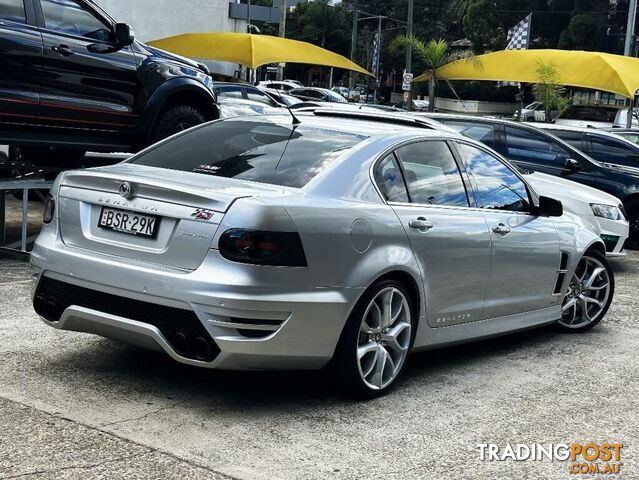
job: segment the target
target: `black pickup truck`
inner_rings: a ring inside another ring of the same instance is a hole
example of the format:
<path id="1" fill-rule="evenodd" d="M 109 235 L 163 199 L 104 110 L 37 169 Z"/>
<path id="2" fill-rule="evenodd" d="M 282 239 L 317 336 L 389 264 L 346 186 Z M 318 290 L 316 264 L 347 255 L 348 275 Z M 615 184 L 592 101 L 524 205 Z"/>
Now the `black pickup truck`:
<path id="1" fill-rule="evenodd" d="M 75 166 L 87 151 L 108 152 L 135 151 L 181 130 L 218 117 L 212 79 L 205 65 L 156 49 L 137 41 L 128 25 L 116 22 L 91 0 L 0 0 L 0 144 L 10 145 L 10 159 L 47 165 L 55 164 L 67 168 Z"/>

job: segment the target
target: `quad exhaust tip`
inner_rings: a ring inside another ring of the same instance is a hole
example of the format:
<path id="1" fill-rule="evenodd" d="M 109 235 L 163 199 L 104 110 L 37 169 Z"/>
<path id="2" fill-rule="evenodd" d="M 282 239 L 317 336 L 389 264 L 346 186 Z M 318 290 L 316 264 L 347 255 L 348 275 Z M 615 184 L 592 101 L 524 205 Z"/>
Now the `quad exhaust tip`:
<path id="1" fill-rule="evenodd" d="M 201 361 L 210 361 L 213 356 L 213 350 L 210 341 L 204 337 L 200 336 L 193 338 L 187 333 L 182 331 L 176 331 L 171 337 L 171 343 L 176 353 L 182 357 L 191 358 Z"/>

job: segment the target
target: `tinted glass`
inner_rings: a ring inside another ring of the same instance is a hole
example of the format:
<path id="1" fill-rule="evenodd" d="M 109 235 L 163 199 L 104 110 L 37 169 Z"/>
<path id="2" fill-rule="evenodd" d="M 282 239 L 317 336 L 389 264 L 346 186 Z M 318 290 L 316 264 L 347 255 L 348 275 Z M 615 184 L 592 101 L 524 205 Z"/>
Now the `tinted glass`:
<path id="1" fill-rule="evenodd" d="M 355 135 L 303 126 L 282 125 L 249 119 L 245 120 L 231 119 L 194 129 L 131 159 L 131 163 L 221 177 L 232 178 L 291 187 L 302 187 L 334 161 L 341 154 L 363 140 L 364 136 Z"/>
<path id="2" fill-rule="evenodd" d="M 256 89 L 255 90 L 251 89 L 246 89 L 247 99 L 253 101 L 258 102 L 273 107 L 277 107 L 277 104 L 268 96 L 260 91 Z"/>
<path id="3" fill-rule="evenodd" d="M 428 141 L 408 145 L 396 150 L 403 167 L 411 203 L 434 205 L 468 206 L 468 200 L 462 178 L 453 156 L 447 144 L 442 141 Z"/>
<path id="4" fill-rule="evenodd" d="M 113 41 L 113 33 L 110 27 L 100 20 L 91 12 L 74 0 L 41 0 L 41 1 L 46 28 L 57 31 L 69 34 L 86 37 L 94 40 L 105 41 Z"/>
<path id="5" fill-rule="evenodd" d="M 608 163 L 632 166 L 637 166 L 639 158 L 639 148 L 634 145 L 629 145 L 616 139 L 603 136 L 589 134 L 587 137 L 589 139 L 591 147 L 591 156 L 597 160 Z"/>
<path id="6" fill-rule="evenodd" d="M 579 120 L 605 122 L 613 123 L 615 119 L 618 110 L 616 109 L 581 106 L 572 106 L 567 108 L 560 114 L 560 118 Z"/>
<path id="7" fill-rule="evenodd" d="M 488 146 L 494 149 L 495 145 L 495 140 L 494 125 L 483 123 L 453 120 L 449 120 L 434 118 L 438 120 L 463 134 Z"/>
<path id="8" fill-rule="evenodd" d="M 475 200 L 480 208 L 516 211 L 529 211 L 529 198 L 525 184 L 507 166 L 494 156 L 480 149 L 464 144 L 459 144 L 458 147 L 467 171 L 475 191 Z"/>
<path id="9" fill-rule="evenodd" d="M 390 202 L 399 202 L 406 203 L 409 201 L 405 183 L 395 157 L 392 153 L 376 165 L 374 173 L 375 179 L 380 190 L 385 199 Z"/>
<path id="10" fill-rule="evenodd" d="M 215 89 L 219 99 L 226 99 L 243 98 L 242 89 L 241 87 L 231 86 L 222 86 Z"/>
<path id="11" fill-rule="evenodd" d="M 19 23 L 26 23 L 25 10 L 23 0 L 0 0 L 0 18 L 2 19 L 11 21 Z"/>
<path id="12" fill-rule="evenodd" d="M 548 131 L 555 136 L 560 138 L 565 142 L 580 150 L 583 150 L 582 139 L 582 133 L 565 130 L 555 130 L 554 129 Z"/>
<path id="13" fill-rule="evenodd" d="M 570 158 L 570 151 L 555 143 L 549 138 L 535 132 L 525 130 L 511 127 L 505 127 L 507 151 L 506 149 L 506 155 L 509 159 L 541 164 L 552 165 L 560 167 L 564 167 L 566 159 Z"/>

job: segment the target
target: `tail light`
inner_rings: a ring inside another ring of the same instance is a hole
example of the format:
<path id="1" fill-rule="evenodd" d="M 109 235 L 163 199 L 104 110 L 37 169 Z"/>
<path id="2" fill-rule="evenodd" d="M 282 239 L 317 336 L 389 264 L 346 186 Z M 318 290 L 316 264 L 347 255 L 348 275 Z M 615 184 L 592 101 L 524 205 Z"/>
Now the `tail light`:
<path id="1" fill-rule="evenodd" d="M 52 195 L 47 195 L 44 205 L 43 214 L 43 222 L 46 224 L 50 223 L 54 217 L 55 209 L 55 201 Z"/>
<path id="2" fill-rule="evenodd" d="M 275 232 L 240 229 L 229 229 L 222 234 L 219 241 L 219 251 L 224 258 L 237 262 L 259 265 L 282 266 L 307 266 L 307 262 L 299 235 L 294 232 Z"/>

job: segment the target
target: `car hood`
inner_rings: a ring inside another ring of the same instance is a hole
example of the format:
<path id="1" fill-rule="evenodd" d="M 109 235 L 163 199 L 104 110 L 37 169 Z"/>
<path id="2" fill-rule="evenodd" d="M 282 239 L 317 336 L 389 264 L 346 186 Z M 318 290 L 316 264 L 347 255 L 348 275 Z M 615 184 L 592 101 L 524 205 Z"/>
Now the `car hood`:
<path id="1" fill-rule="evenodd" d="M 566 179 L 546 174 L 536 172 L 524 175 L 526 179 L 540 195 L 551 197 L 561 201 L 565 208 L 575 213 L 592 215 L 590 204 L 594 203 L 618 206 L 621 202 L 618 198 L 614 196 L 594 188 Z"/>
<path id="2" fill-rule="evenodd" d="M 146 44 L 144 46 L 151 52 L 155 55 L 174 62 L 189 66 L 195 68 L 199 70 L 203 70 L 202 64 L 185 57 L 165 51 L 155 47 L 150 46 Z"/>

